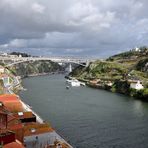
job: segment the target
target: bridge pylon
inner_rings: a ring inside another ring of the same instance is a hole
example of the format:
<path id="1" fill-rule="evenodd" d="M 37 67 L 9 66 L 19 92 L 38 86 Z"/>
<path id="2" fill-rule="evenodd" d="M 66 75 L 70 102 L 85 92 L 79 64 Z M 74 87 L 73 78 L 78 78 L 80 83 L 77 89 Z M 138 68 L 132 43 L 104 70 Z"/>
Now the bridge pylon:
<path id="1" fill-rule="evenodd" d="M 70 74 L 72 71 L 72 66 L 70 62 L 69 64 L 69 69 L 68 70 Z"/>
<path id="2" fill-rule="evenodd" d="M 86 66 L 85 67 L 89 66 L 90 61 L 88 59 L 86 62 Z"/>

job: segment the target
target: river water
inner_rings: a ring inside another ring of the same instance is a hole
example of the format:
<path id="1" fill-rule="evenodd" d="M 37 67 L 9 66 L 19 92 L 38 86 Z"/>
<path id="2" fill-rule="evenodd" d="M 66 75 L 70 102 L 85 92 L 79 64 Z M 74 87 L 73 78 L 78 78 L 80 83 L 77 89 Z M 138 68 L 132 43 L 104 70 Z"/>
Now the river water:
<path id="1" fill-rule="evenodd" d="M 32 106 L 34 111 L 35 111 L 44 119 L 49 122 L 56 131 L 72 145 L 76 148 L 148 148 L 148 104 L 138 100 L 122 95 L 109 92 L 102 90 L 94 89 L 87 87 L 82 87 L 66 89 L 65 79 L 63 75 L 53 75 L 49 76 L 44 76 L 28 78 L 23 80 L 23 84 L 27 91 L 20 92 L 20 96 L 22 97 L 22 100 Z"/>

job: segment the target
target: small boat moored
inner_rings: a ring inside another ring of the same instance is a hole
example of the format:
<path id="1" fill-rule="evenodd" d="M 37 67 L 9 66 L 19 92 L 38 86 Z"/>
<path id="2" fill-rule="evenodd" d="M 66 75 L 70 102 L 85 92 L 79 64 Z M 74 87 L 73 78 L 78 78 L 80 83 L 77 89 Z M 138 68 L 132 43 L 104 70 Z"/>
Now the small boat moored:
<path id="1" fill-rule="evenodd" d="M 83 82 L 78 81 L 78 80 L 74 78 L 72 79 L 67 79 L 66 82 L 67 83 L 74 87 L 78 87 L 82 85 L 83 86 L 85 86 L 85 83 Z"/>
<path id="2" fill-rule="evenodd" d="M 67 89 L 69 89 L 71 87 L 67 85 L 66 88 Z"/>

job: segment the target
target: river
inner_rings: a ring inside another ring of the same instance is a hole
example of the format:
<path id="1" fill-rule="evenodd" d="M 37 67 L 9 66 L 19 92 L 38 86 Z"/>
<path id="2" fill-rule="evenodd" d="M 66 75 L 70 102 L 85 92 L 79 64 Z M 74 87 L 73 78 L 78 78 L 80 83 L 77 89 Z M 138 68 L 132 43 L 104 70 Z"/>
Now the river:
<path id="1" fill-rule="evenodd" d="M 23 80 L 23 84 L 27 91 L 21 91 L 20 94 L 22 100 L 32 106 L 34 111 L 35 111 L 44 119 L 49 122 L 56 131 L 72 145 L 76 148 L 148 148 L 148 104 L 138 100 L 119 94 L 112 93 L 104 90 L 93 89 L 88 87 L 82 87 L 66 89 L 65 79 L 63 75 L 52 75 L 48 76 L 32 77 Z"/>

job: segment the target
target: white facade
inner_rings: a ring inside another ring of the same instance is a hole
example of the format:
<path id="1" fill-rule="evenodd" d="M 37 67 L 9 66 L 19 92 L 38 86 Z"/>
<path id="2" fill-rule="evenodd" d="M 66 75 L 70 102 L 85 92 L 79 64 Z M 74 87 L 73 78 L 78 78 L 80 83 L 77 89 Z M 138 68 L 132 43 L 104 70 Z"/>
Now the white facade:
<path id="1" fill-rule="evenodd" d="M 11 85 L 11 82 L 10 77 L 3 77 L 2 79 L 5 87 L 7 87 Z"/>
<path id="2" fill-rule="evenodd" d="M 4 67 L 0 66 L 0 73 L 4 73 L 5 69 Z"/>
<path id="3" fill-rule="evenodd" d="M 136 51 L 140 51 L 140 49 L 136 47 L 135 50 Z"/>
<path id="4" fill-rule="evenodd" d="M 112 86 L 114 84 L 112 82 L 108 82 L 107 84 L 108 86 Z"/>
<path id="5" fill-rule="evenodd" d="M 6 53 L 0 53 L 1 56 L 8 56 L 8 54 Z"/>
<path id="6" fill-rule="evenodd" d="M 130 87 L 131 88 L 138 90 L 143 89 L 144 88 L 142 84 L 141 85 L 140 81 L 136 81 L 138 82 L 131 82 Z"/>
<path id="7" fill-rule="evenodd" d="M 19 58 L 22 58 L 22 55 L 20 53 Z"/>

